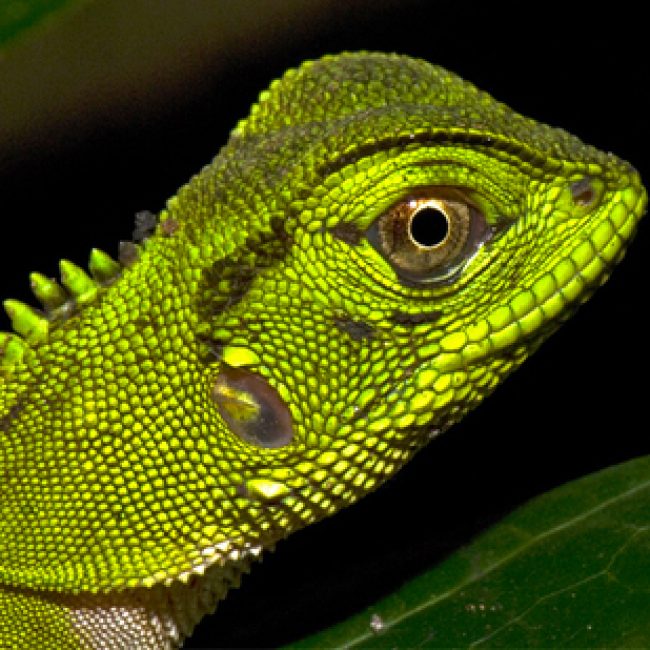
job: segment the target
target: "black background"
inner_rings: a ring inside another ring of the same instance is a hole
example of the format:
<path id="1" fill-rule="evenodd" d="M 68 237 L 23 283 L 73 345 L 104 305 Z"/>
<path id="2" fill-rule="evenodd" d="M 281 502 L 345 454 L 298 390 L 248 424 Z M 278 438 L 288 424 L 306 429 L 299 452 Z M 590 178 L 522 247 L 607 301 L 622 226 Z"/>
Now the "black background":
<path id="1" fill-rule="evenodd" d="M 409 2 L 402 4 L 356 4 L 279 43 L 251 43 L 247 54 L 234 56 L 221 74 L 208 80 L 200 90 L 128 123 L 105 121 L 80 138 L 74 136 L 28 152 L 0 169 L 0 209 L 2 213 L 2 295 L 28 299 L 27 276 L 34 269 L 53 275 L 60 256 L 82 263 L 93 245 L 115 253 L 117 240 L 130 238 L 134 212 L 142 209 L 159 210 L 167 197 L 214 155 L 236 122 L 268 82 L 302 60 L 344 50 L 370 49 L 411 54 L 447 67 L 527 116 L 564 128 L 588 142 L 627 159 L 648 179 L 648 114 L 647 30 L 629 5 L 610 3 L 608 10 L 543 3 L 508 4 L 448 2 Z M 422 452 L 387 485 L 349 510 L 300 532 L 278 546 L 198 629 L 189 646 L 272 646 L 293 640 L 338 620 L 381 597 L 441 559 L 526 500 L 564 482 L 650 450 L 645 419 L 649 366 L 646 317 L 648 233 L 644 223 L 625 261 L 599 293 L 480 408 Z"/>

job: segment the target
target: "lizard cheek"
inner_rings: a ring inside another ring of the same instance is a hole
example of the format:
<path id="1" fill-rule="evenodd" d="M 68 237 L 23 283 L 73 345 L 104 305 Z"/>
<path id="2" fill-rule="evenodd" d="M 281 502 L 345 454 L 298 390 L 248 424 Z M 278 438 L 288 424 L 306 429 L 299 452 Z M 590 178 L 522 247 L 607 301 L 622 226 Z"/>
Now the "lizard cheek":
<path id="1" fill-rule="evenodd" d="M 246 442 L 259 447 L 268 448 L 276 448 L 288 445 L 293 440 L 293 429 L 290 411 L 275 389 L 262 376 L 243 369 L 224 365 L 220 371 L 211 391 L 211 397 L 216 404 L 221 416 L 232 432 Z"/>

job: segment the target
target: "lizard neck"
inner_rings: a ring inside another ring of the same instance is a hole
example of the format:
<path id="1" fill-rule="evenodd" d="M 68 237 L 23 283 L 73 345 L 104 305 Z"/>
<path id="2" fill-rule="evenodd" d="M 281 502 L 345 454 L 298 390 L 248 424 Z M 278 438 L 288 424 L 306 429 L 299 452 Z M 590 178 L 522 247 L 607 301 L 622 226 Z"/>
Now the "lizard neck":
<path id="1" fill-rule="evenodd" d="M 195 627 L 204 616 L 214 612 L 218 604 L 232 587 L 239 586 L 242 574 L 248 572 L 253 558 L 248 557 L 235 561 L 228 562 L 225 566 L 211 566 L 203 576 L 193 575 L 185 584 L 178 581 L 169 586 L 157 585 L 151 588 L 127 589 L 118 593 L 65 596 L 65 604 L 70 607 L 72 623 L 78 634 L 88 646 L 101 650 L 109 650 L 116 647 L 135 647 L 145 649 L 170 649 L 179 647 L 183 640 L 191 635 Z"/>

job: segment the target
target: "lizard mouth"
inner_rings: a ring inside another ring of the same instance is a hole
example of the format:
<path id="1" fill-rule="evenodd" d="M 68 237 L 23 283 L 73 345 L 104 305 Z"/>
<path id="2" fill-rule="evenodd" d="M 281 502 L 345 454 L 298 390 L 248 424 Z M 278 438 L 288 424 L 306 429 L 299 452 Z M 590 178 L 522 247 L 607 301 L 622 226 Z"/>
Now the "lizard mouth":
<path id="1" fill-rule="evenodd" d="M 507 307 L 511 314 L 510 322 L 504 322 L 505 327 L 497 328 L 491 333 L 499 339 L 509 327 L 517 329 L 524 340 L 534 339 L 546 330 L 546 325 L 553 326 L 568 319 L 578 307 L 589 299 L 595 290 L 608 279 L 614 267 L 621 261 L 641 219 L 645 212 L 647 197 L 636 175 L 631 185 L 622 192 L 620 201 L 614 204 L 608 209 L 601 209 L 596 219 L 590 219 L 576 236 L 577 241 L 568 253 L 563 251 L 555 262 L 529 286 L 513 297 Z"/>
<path id="2" fill-rule="evenodd" d="M 575 236 L 576 242 L 570 250 L 558 250 L 555 260 L 551 259 L 543 272 L 529 284 L 520 288 L 506 303 L 501 304 L 484 318 L 472 324 L 461 334 L 456 332 L 443 338 L 440 342 L 443 353 L 435 359 L 434 365 L 438 370 L 446 372 L 468 367 L 488 357 L 521 345 L 532 351 L 553 331 L 573 314 L 608 278 L 616 264 L 621 260 L 641 218 L 645 213 L 647 197 L 636 173 L 629 186 L 620 192 L 618 201 L 601 207 Z"/>

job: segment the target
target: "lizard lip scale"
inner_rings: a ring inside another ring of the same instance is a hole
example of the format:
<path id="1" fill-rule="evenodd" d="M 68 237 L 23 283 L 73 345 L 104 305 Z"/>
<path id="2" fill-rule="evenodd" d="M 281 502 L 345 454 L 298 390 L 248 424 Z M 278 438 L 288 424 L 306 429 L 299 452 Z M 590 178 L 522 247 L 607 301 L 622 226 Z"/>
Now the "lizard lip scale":
<path id="1" fill-rule="evenodd" d="M 583 217 L 584 223 L 576 229 L 578 234 L 574 245 L 549 259 L 543 273 L 534 278 L 528 286 L 515 293 L 512 304 L 522 305 L 513 311 L 509 321 L 497 329 L 502 331 L 515 323 L 520 337 L 530 337 L 537 333 L 536 321 L 540 327 L 546 327 L 559 317 L 565 319 L 572 307 L 576 307 L 590 296 L 592 292 L 608 278 L 615 264 L 622 259 L 627 245 L 633 236 L 640 216 L 644 209 L 645 195 L 637 177 L 633 177 L 621 194 L 620 202 L 611 210 L 599 209 L 589 182 L 581 179 L 578 193 L 574 184 L 570 187 L 576 207 L 595 210 Z M 510 342 L 507 336 L 500 340 L 500 345 L 508 346 Z M 527 296 L 527 305 L 523 306 Z"/>
<path id="2" fill-rule="evenodd" d="M 647 204 L 638 174 L 627 163 L 587 145 L 563 131 L 526 119 L 442 68 L 404 56 L 362 53 L 333 56 L 305 63 L 271 84 L 214 160 L 177 192 L 158 217 L 138 217 L 138 242 L 125 246 L 119 262 L 94 249 L 87 270 L 63 260 L 60 283 L 35 272 L 30 279 L 42 311 L 12 299 L 4 302 L 15 332 L 0 334 L 0 647 L 167 648 L 177 647 L 240 579 L 261 552 L 292 532 L 350 505 L 394 474 L 421 447 L 476 406 L 600 285 L 623 255 Z"/>

